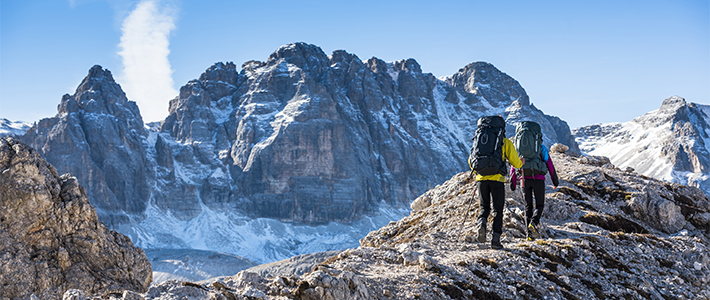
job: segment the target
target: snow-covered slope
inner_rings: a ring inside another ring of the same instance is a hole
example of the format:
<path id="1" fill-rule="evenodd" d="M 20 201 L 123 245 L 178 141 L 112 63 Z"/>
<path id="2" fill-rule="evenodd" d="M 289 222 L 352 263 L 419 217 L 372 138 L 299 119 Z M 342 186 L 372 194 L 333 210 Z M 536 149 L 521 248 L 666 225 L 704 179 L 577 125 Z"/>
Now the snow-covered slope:
<path id="1" fill-rule="evenodd" d="M 4 118 L 0 118 L 0 137 L 4 136 L 15 135 L 23 135 L 28 128 L 32 127 L 30 123 L 19 121 L 11 121 Z"/>
<path id="2" fill-rule="evenodd" d="M 190 249 L 145 249 L 145 255 L 150 260 L 153 273 L 153 285 L 169 280 L 188 281 L 199 281 L 222 276 L 226 276 L 235 274 L 242 270 L 247 269 L 256 265 L 255 263 L 239 256 L 219 252 Z"/>
<path id="3" fill-rule="evenodd" d="M 238 255 L 260 264 L 278 261 L 302 254 L 346 249 L 358 246 L 358 241 L 368 233 L 410 213 L 406 208 L 394 209 L 383 203 L 378 214 L 364 217 L 351 223 L 330 222 L 324 225 L 312 226 L 284 222 L 268 218 L 253 219 L 232 211 L 215 211 L 205 206 L 198 216 L 189 220 L 180 220 L 170 213 L 151 204 L 147 209 L 145 219 L 137 223 L 121 225 L 117 230 L 129 236 L 136 245 L 148 249 L 197 249 L 229 253 Z"/>
<path id="4" fill-rule="evenodd" d="M 700 187 L 706 194 L 710 194 L 710 106 L 687 102 L 682 98 L 675 96 L 665 100 L 659 109 L 624 123 L 595 124 L 575 129 L 573 133 L 583 152 L 590 155 L 608 156 L 613 164 L 623 169 L 630 167 L 647 176 L 673 182 Z"/>

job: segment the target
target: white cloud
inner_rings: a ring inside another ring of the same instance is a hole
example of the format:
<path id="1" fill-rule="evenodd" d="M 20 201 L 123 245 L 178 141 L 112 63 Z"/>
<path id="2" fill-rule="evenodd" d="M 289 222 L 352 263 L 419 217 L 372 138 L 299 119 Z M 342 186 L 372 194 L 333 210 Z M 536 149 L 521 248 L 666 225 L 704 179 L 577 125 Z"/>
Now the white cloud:
<path id="1" fill-rule="evenodd" d="M 145 123 L 164 119 L 168 112 L 168 101 L 178 95 L 172 76 L 173 71 L 168 58 L 169 52 L 169 40 L 170 32 L 175 29 L 176 8 L 161 4 L 159 0 L 145 0 L 137 4 L 136 8 L 123 20 L 119 54 L 122 58 L 123 64 L 123 72 L 119 77 L 122 87 L 130 100 L 136 101 L 140 108 Z"/>

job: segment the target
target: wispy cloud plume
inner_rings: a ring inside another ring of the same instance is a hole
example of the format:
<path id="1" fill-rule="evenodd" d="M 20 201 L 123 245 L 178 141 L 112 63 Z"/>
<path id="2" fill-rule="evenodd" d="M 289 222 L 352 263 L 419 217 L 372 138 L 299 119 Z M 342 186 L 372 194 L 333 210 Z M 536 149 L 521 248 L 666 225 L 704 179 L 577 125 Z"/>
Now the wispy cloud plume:
<path id="1" fill-rule="evenodd" d="M 162 120 L 167 114 L 169 100 L 178 95 L 172 76 L 173 71 L 168 58 L 169 52 L 169 40 L 170 32 L 175 29 L 176 8 L 168 5 L 161 5 L 160 0 L 144 0 L 137 4 L 136 8 L 124 19 L 122 26 L 122 34 L 118 54 L 122 57 L 123 65 L 123 72 L 119 77 L 121 84 L 129 99 L 136 101 L 140 108 L 144 121 L 148 122 Z"/>

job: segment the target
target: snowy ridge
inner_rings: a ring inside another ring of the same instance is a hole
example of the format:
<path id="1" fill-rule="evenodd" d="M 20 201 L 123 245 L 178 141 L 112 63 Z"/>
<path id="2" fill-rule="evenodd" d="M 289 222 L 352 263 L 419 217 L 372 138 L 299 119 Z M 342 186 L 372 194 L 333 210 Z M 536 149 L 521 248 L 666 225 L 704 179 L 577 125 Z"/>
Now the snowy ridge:
<path id="1" fill-rule="evenodd" d="M 5 136 L 19 135 L 23 135 L 27 129 L 28 130 L 31 126 L 31 123 L 24 122 L 20 121 L 11 121 L 4 118 L 0 118 L 0 137 Z"/>
<path id="2" fill-rule="evenodd" d="M 584 154 L 591 155 L 608 156 L 617 167 L 624 169 L 631 166 L 638 172 L 651 177 L 669 181 L 673 179 L 672 173 L 673 167 L 672 162 L 662 159 L 647 159 L 651 157 L 662 157 L 661 153 L 663 146 L 663 141 L 668 138 L 671 133 L 671 124 L 665 124 L 661 126 L 644 129 L 645 125 L 633 122 L 602 124 L 595 125 L 608 128 L 614 133 L 606 136 L 578 136 L 577 140 Z"/>
<path id="3" fill-rule="evenodd" d="M 684 99 L 679 97 L 671 97 L 664 101 L 662 107 L 624 123 L 595 124 L 572 130 L 582 152 L 589 155 L 608 156 L 614 165 L 622 169 L 631 168 L 644 175 L 666 181 L 699 187 L 710 195 L 710 119 L 708 106 L 694 103 L 686 103 Z"/>

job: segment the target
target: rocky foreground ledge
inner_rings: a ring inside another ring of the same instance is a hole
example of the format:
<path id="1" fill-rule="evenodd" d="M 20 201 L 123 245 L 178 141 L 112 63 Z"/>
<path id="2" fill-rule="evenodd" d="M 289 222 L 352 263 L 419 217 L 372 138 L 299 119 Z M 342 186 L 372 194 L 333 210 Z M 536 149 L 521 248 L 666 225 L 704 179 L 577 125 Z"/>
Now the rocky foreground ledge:
<path id="1" fill-rule="evenodd" d="M 474 182 L 470 181 L 467 173 L 461 173 L 414 200 L 411 215 L 371 233 L 361 241 L 361 247 L 347 250 L 321 263 L 304 275 L 266 277 L 248 271 L 207 283 L 169 281 L 149 288 L 147 292 L 126 290 L 121 293 L 103 294 L 92 292 L 87 288 L 66 291 L 64 299 L 212 299 L 665 299 L 710 299 L 710 257 L 708 251 L 710 243 L 710 201 L 698 188 L 666 183 L 637 174 L 630 170 L 618 170 L 604 157 L 577 157 L 564 154 L 564 147 L 553 147 L 552 157 L 559 171 L 560 188 L 548 191 L 541 238 L 536 241 L 523 240 L 523 208 L 520 191 L 508 192 L 504 221 L 503 250 L 491 250 L 489 244 L 465 243 L 464 235 L 473 231 L 473 219 L 479 209 L 477 203 L 472 203 L 470 214 L 465 214 L 474 194 Z"/>
<path id="2" fill-rule="evenodd" d="M 577 157 L 564 154 L 564 147 L 556 147 L 552 156 L 559 170 L 561 187 L 547 192 L 543 237 L 535 241 L 523 240 L 523 208 L 520 191 L 508 192 L 503 243 L 507 249 L 501 251 L 493 250 L 486 244 L 464 242 L 464 235 L 473 231 L 473 218 L 479 211 L 477 203 L 473 203 L 469 217 L 464 214 L 474 193 L 474 183 L 467 179 L 468 173 L 461 173 L 415 200 L 411 215 L 371 233 L 361 241 L 361 247 L 347 250 L 319 265 L 303 276 L 282 276 L 266 278 L 247 271 L 206 284 L 172 281 L 151 287 L 147 294 L 124 294 L 125 299 L 329 299 L 710 299 L 710 257 L 708 253 L 710 226 L 709 200 L 698 188 L 666 183 L 637 174 L 630 170 L 618 170 L 604 157 Z"/>
<path id="3" fill-rule="evenodd" d="M 96 213 L 76 179 L 68 174 L 60 176 L 34 149 L 12 138 L 1 138 L 0 143 L 0 299 L 61 299 L 68 289 L 81 289 L 91 294 L 106 295 L 113 293 L 122 293 L 126 290 L 141 292 L 147 291 L 152 279 L 151 267 L 142 249 L 135 247 L 128 237 L 108 229 L 98 221 Z"/>

